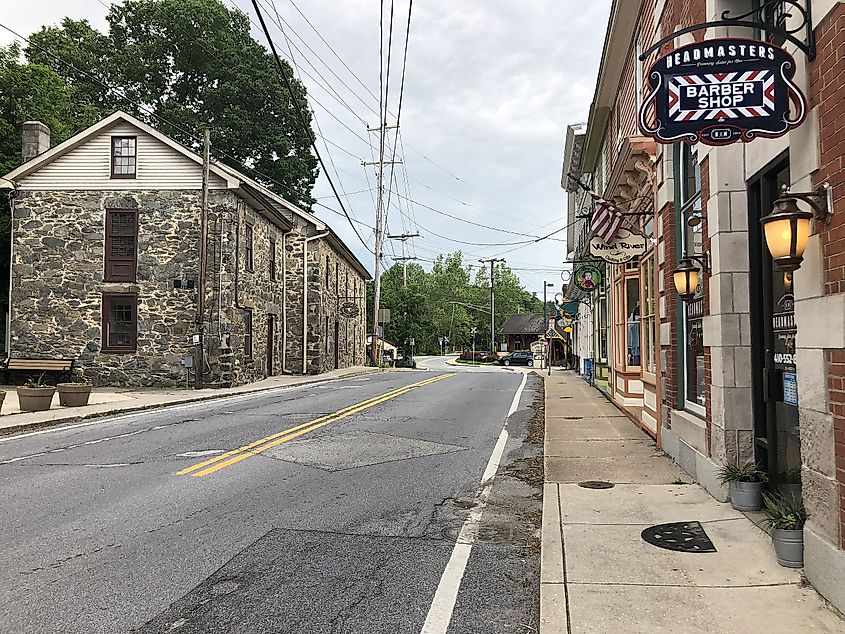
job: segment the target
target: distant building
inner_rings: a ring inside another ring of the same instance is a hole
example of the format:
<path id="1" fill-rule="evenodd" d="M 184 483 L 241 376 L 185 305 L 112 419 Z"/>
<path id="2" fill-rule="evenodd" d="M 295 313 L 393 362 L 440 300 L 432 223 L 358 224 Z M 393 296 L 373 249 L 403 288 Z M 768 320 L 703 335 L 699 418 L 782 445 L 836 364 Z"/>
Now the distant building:
<path id="1" fill-rule="evenodd" d="M 540 313 L 522 313 L 509 316 L 501 326 L 501 334 L 505 338 L 508 352 L 519 350 L 530 350 L 530 345 L 545 337 L 548 330 L 548 317 Z M 568 336 L 563 333 L 561 329 L 556 327 L 556 331 L 560 334 L 561 338 L 551 340 L 551 358 L 553 365 L 564 357 L 564 336 L 568 342 Z"/>
<path id="2" fill-rule="evenodd" d="M 25 123 L 23 164 L 4 177 L 14 183 L 10 307 L 7 349 L 11 357 L 74 358 L 81 370 L 98 384 L 144 386 L 185 386 L 188 371 L 183 362 L 195 352 L 191 337 L 197 334 L 202 157 L 129 114 L 117 112 L 50 150 L 49 130 L 40 122 Z M 239 384 L 282 373 L 311 374 L 365 363 L 365 282 L 371 277 L 361 263 L 325 222 L 229 167 L 213 162 L 210 169 L 204 342 L 206 383 Z"/>

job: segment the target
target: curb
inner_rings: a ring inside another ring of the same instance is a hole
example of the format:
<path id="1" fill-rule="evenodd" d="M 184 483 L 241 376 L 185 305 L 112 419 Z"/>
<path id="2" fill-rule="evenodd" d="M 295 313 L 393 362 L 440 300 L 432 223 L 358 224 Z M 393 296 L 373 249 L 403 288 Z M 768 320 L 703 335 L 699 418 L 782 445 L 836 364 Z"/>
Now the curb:
<path id="1" fill-rule="evenodd" d="M 10 436 L 40 429 L 89 420 L 116 416 L 126 413 L 133 413 L 182 405 L 262 393 L 274 390 L 294 388 L 302 386 L 329 382 L 388 371 L 380 368 L 368 368 L 363 370 L 337 377 L 321 378 L 317 375 L 313 380 L 306 380 L 290 385 L 270 386 L 244 390 L 238 392 L 222 394 L 209 394 L 172 401 L 165 403 L 157 403 L 66 417 L 30 423 L 22 423 L 18 425 L 0 428 L 0 437 Z M 13 416 L 16 414 L 9 414 L 5 416 Z"/>
<path id="2" fill-rule="evenodd" d="M 557 483 L 544 482 L 543 489 L 542 521 L 540 551 L 540 634 L 559 634 L 569 630 L 569 614 L 567 596 L 565 560 L 563 546 L 563 530 L 561 522 L 559 488 Z M 544 437 L 543 450 L 544 462 L 546 451 L 546 440 Z M 544 376 L 540 374 L 540 378 L 544 380 Z"/>

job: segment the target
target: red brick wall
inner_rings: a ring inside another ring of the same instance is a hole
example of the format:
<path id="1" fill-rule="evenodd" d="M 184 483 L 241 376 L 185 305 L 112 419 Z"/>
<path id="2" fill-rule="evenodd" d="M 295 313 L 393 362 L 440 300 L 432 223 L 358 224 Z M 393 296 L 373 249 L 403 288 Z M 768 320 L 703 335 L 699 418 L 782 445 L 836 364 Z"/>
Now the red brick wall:
<path id="1" fill-rule="evenodd" d="M 823 19 L 816 30 L 818 52 L 816 60 L 810 64 L 810 82 L 809 99 L 812 107 L 818 107 L 820 144 L 820 170 L 812 177 L 815 185 L 828 182 L 832 187 L 834 197 L 833 210 L 834 214 L 829 225 L 820 228 L 824 260 L 826 294 L 845 293 L 845 5 L 840 5 Z M 828 379 L 828 406 L 834 420 L 834 446 L 836 469 L 840 495 L 840 544 L 845 549 L 845 350 L 826 350 Z"/>
<path id="2" fill-rule="evenodd" d="M 810 105 L 819 107 L 820 157 L 821 169 L 813 176 L 815 185 L 827 182 L 832 186 L 834 197 L 834 215 L 830 224 L 821 230 L 826 273 L 826 294 L 845 292 L 845 52 L 845 5 L 841 5 L 829 14 L 816 29 L 818 52 L 816 60 L 810 65 Z"/>

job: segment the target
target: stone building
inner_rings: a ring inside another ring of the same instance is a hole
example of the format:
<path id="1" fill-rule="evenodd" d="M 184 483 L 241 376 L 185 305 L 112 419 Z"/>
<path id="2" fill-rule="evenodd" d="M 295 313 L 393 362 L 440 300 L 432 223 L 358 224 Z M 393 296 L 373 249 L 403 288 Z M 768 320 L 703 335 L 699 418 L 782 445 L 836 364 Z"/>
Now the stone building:
<path id="1" fill-rule="evenodd" d="M 845 610 L 845 123 L 845 1 L 807 0 L 789 4 L 811 9 L 809 31 L 816 42 L 814 59 L 789 41 L 779 44 L 796 59 L 794 83 L 808 99 L 808 112 L 804 123 L 781 136 L 722 146 L 657 143 L 638 127 L 637 114 L 648 93 L 648 72 L 658 56 L 694 42 L 721 37 L 765 39 L 771 36 L 747 27 L 715 25 L 675 37 L 641 61 L 639 56 L 662 38 L 698 24 L 759 10 L 761 3 L 748 0 L 617 0 L 613 1 L 596 88 L 586 126 L 569 134 L 564 166 L 621 209 L 646 214 L 625 219 L 628 227 L 645 235 L 651 243 L 642 257 L 623 265 L 606 265 L 604 292 L 578 320 L 578 326 L 592 329 L 584 345 L 599 367 L 607 363 L 607 393 L 719 501 L 727 497 L 715 474 L 721 464 L 743 464 L 752 459 L 769 474 L 772 489 L 799 477 L 810 518 L 805 528 L 805 575 L 839 610 Z M 830 221 L 814 220 L 800 268 L 785 273 L 773 259 L 761 223 L 785 187 L 794 192 L 812 192 L 827 183 Z M 569 259 L 588 256 L 589 226 L 582 216 L 591 210 L 590 198 L 566 181 L 573 225 Z M 699 284 L 686 302 L 680 299 L 672 277 L 684 255 L 707 256 L 709 267 L 697 264 Z M 802 17 L 796 7 L 770 1 L 764 19 L 796 21 Z M 807 28 L 792 31 L 805 39 Z"/>
<path id="2" fill-rule="evenodd" d="M 48 129 L 38 122 L 25 123 L 23 164 L 4 177 L 13 184 L 12 252 L 8 354 L 19 358 L 73 358 L 85 375 L 102 385 L 177 386 L 192 382 L 188 366 L 195 353 L 194 336 L 199 334 L 198 306 L 203 158 L 125 112 L 117 112 L 51 149 Z M 209 171 L 208 225 L 204 320 L 204 383 L 225 385 L 246 383 L 281 373 L 312 374 L 365 363 L 365 282 L 370 278 L 366 269 L 326 223 L 235 170 L 212 161 Z"/>

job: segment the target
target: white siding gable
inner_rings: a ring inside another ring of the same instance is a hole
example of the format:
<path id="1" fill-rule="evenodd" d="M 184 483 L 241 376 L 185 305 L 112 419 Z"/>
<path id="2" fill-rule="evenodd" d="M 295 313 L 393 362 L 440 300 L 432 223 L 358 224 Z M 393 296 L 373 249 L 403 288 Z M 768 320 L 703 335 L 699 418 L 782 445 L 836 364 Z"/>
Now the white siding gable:
<path id="1" fill-rule="evenodd" d="M 138 128 L 127 122 L 121 121 L 117 123 L 18 181 L 19 190 L 200 190 L 202 183 L 202 166 Z M 111 136 L 137 136 L 137 170 L 135 179 L 112 179 L 110 170 Z M 211 189 L 226 189 L 227 183 L 212 172 L 209 184 Z"/>

